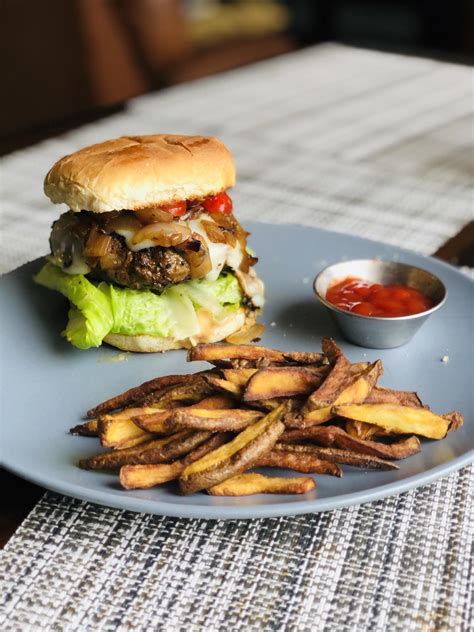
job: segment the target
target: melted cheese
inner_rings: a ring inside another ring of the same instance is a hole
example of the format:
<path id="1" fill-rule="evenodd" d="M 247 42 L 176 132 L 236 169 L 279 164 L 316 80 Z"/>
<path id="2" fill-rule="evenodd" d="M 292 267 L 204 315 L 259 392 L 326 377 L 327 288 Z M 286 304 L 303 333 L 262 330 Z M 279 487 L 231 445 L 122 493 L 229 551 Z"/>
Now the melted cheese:
<path id="1" fill-rule="evenodd" d="M 213 281 L 218 278 L 224 266 L 227 265 L 236 271 L 241 264 L 243 256 L 238 242 L 234 248 L 226 244 L 215 243 L 209 239 L 200 219 L 188 221 L 187 223 L 190 229 L 201 237 L 208 247 L 211 261 L 212 269 L 205 277 L 206 280 Z M 132 251 L 136 252 L 146 248 L 154 247 L 157 245 L 151 240 L 145 240 L 138 243 L 133 242 L 135 233 L 133 230 L 125 229 L 118 229 L 114 232 L 124 237 L 128 248 Z M 206 221 L 215 221 L 209 216 L 205 216 Z"/>

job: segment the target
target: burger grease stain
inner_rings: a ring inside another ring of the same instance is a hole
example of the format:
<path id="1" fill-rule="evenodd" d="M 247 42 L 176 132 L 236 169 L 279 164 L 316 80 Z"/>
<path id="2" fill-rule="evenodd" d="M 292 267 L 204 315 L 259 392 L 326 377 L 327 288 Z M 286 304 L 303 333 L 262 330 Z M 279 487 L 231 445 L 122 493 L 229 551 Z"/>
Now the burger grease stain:
<path id="1" fill-rule="evenodd" d="M 97 359 L 97 363 L 116 363 L 123 362 L 127 361 L 130 355 L 130 352 L 119 352 L 105 351 L 99 353 Z"/>

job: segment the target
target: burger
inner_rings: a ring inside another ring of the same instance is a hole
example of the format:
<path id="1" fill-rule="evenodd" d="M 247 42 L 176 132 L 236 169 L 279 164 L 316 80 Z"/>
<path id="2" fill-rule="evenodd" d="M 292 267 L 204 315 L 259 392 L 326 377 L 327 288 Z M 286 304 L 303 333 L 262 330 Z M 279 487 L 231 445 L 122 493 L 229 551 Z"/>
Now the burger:
<path id="1" fill-rule="evenodd" d="M 215 137 L 168 135 L 149 135 L 118 138 L 84 148 L 59 160 L 46 175 L 44 190 L 52 202 L 66 204 L 69 209 L 53 223 L 50 239 L 50 256 L 35 278 L 37 283 L 63 294 L 70 302 L 69 321 L 63 335 L 75 346 L 82 349 L 99 346 L 103 341 L 122 350 L 153 352 L 188 347 L 201 342 L 214 342 L 256 331 L 256 316 L 263 305 L 263 285 L 252 268 L 257 260 L 247 245 L 247 234 L 233 214 L 233 202 L 226 191 L 235 184 L 235 169 L 232 156 L 224 144 Z"/>

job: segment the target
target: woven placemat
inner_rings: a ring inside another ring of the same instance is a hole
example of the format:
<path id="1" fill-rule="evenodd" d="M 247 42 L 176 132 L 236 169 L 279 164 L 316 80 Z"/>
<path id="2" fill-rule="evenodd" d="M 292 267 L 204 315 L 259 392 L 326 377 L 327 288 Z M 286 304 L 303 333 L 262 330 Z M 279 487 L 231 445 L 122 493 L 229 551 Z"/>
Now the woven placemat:
<path id="1" fill-rule="evenodd" d="M 472 468 L 466 468 L 434 484 L 378 502 L 325 513 L 295 517 L 246 521 L 212 521 L 165 518 L 110 509 L 48 493 L 26 520 L 3 554 L 1 577 L 4 587 L 0 624 L 4 630 L 216 630 L 365 630 L 403 632 L 410 630 L 469 630 L 474 619 L 472 550 L 473 534 L 472 508 L 474 500 Z"/>
<path id="2" fill-rule="evenodd" d="M 285 630 L 470 630 L 473 619 L 473 470 L 472 466 L 425 487 L 378 502 L 322 514 L 277 519 L 219 522 L 163 518 L 109 509 L 47 493 L 2 551 L 0 619 L 1 630 Z M 55 159 L 88 143 L 123 134 L 167 132 L 216 134 L 223 138 L 236 157 L 239 179 L 233 197 L 239 218 L 299 223 L 357 234 L 429 254 L 467 222 L 472 215 L 471 132 L 472 87 L 470 69 L 450 65 L 329 45 L 307 50 L 135 100 L 124 113 L 12 155 L 2 161 L 3 231 L 0 271 L 5 272 L 45 253 L 51 224 L 58 213 L 41 194 L 43 176 Z"/>

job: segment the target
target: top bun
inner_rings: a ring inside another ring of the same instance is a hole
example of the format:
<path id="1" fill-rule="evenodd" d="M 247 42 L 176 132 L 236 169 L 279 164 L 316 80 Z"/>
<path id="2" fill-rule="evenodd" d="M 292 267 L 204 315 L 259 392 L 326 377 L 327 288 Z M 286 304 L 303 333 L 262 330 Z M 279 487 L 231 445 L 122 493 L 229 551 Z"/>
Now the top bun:
<path id="1" fill-rule="evenodd" d="M 232 156 L 224 144 L 215 137 L 168 135 L 155 135 L 122 137 L 86 147 L 58 160 L 45 177 L 44 190 L 53 203 L 65 203 L 74 211 L 86 210 L 98 213 L 120 210 L 136 210 L 188 199 L 198 199 L 219 193 L 235 184 L 235 168 Z"/>

